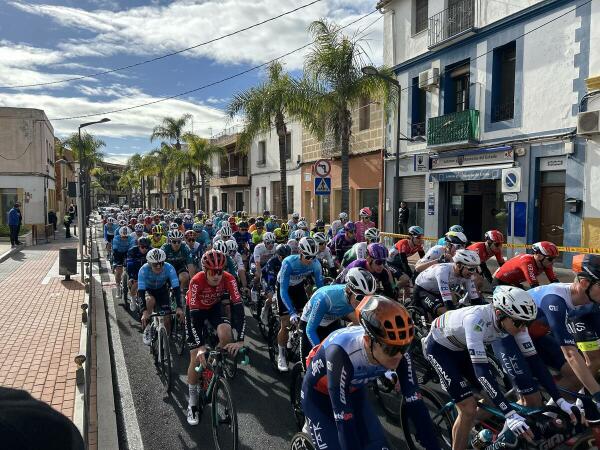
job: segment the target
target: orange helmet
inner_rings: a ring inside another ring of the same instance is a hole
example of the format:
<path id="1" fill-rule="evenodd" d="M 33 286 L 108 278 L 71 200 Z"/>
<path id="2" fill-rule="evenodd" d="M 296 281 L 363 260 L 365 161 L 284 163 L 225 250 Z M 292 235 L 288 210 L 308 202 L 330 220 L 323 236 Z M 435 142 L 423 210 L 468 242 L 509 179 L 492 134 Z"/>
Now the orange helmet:
<path id="1" fill-rule="evenodd" d="M 357 318 L 367 334 L 373 339 L 381 343 L 393 346 L 399 346 L 408 347 L 412 342 L 414 335 L 414 325 L 411 317 L 407 310 L 399 303 L 384 296 L 375 294 L 364 298 L 356 309 Z"/>

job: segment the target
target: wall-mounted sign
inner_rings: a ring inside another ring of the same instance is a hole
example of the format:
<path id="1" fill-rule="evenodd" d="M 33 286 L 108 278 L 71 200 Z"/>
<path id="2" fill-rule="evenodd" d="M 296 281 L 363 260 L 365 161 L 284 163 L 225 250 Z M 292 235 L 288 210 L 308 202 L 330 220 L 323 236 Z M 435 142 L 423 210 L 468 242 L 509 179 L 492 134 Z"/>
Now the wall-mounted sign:
<path id="1" fill-rule="evenodd" d="M 314 171 L 317 177 L 326 177 L 330 174 L 331 170 L 331 165 L 330 161 L 322 159 L 317 161 L 314 165 Z"/>
<path id="2" fill-rule="evenodd" d="M 502 193 L 519 193 L 521 190 L 521 168 L 519 167 L 514 168 L 502 169 Z"/>
<path id="3" fill-rule="evenodd" d="M 436 157 L 430 157 L 432 170 L 453 167 L 464 167 L 504 163 L 514 161 L 514 153 L 512 148 L 504 148 L 500 150 L 490 149 L 476 149 L 468 151 L 466 150 L 462 153 L 455 153 L 444 155 L 443 153 Z"/>
<path id="4" fill-rule="evenodd" d="M 555 171 L 566 170 L 566 161 L 565 156 L 560 156 L 556 157 L 548 157 L 540 159 L 540 171 Z"/>
<path id="5" fill-rule="evenodd" d="M 416 172 L 427 172 L 429 169 L 429 155 L 427 154 L 417 154 L 413 156 L 413 170 Z"/>
<path id="6" fill-rule="evenodd" d="M 433 192 L 430 192 L 428 196 L 428 203 L 427 201 L 428 207 L 428 215 L 434 215 L 435 213 L 435 196 Z"/>

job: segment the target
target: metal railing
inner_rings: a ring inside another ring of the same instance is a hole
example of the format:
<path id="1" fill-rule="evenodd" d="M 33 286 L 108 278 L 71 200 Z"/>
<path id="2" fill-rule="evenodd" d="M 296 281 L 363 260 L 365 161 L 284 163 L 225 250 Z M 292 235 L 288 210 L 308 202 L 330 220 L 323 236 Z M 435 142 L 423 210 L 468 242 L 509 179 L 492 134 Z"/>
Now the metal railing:
<path id="1" fill-rule="evenodd" d="M 492 122 L 496 122 L 501 121 L 510 120 L 514 118 L 514 102 L 513 101 L 504 103 L 493 106 L 492 113 Z"/>
<path id="2" fill-rule="evenodd" d="M 248 171 L 243 169 L 238 168 L 226 169 L 222 168 L 220 171 L 219 176 L 220 178 L 224 178 L 236 176 L 240 176 L 244 177 L 248 176 Z"/>
<path id="3" fill-rule="evenodd" d="M 432 146 L 458 142 L 473 142 L 479 139 L 479 110 L 466 110 L 461 112 L 452 113 L 441 116 L 429 118 L 427 130 L 427 145 Z"/>
<path id="4" fill-rule="evenodd" d="M 419 123 L 415 123 L 411 124 L 411 137 L 425 136 L 426 134 L 426 122 L 421 122 Z"/>
<path id="5" fill-rule="evenodd" d="M 429 47 L 435 46 L 467 30 L 474 28 L 475 24 L 475 0 L 463 0 L 434 15 L 429 18 Z"/>

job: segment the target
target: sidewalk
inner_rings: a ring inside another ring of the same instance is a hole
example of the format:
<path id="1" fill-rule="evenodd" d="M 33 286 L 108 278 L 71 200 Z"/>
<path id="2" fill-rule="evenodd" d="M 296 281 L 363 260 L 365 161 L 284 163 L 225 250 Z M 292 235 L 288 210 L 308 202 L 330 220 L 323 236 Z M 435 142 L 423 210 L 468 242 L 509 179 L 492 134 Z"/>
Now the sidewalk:
<path id="1" fill-rule="evenodd" d="M 0 264 L 0 380 L 0 385 L 26 390 L 35 397 L 49 404 L 72 420 L 75 416 L 75 399 L 78 394 L 74 357 L 80 353 L 81 315 L 80 305 L 85 302 L 85 288 L 74 275 L 70 281 L 65 281 L 58 274 L 58 249 L 63 248 L 77 248 L 77 239 L 59 239 L 48 244 L 26 247 Z"/>

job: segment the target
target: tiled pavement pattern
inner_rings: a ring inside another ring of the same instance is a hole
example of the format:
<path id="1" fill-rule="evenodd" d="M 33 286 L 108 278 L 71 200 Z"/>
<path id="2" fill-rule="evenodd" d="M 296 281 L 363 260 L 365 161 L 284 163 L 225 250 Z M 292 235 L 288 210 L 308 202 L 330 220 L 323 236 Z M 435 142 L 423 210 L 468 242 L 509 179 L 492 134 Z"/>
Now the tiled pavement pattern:
<path id="1" fill-rule="evenodd" d="M 54 265 L 58 258 L 58 248 L 76 247 L 76 240 L 26 248 L 0 264 L 0 385 L 27 390 L 35 397 L 51 405 L 73 420 L 75 393 L 76 389 L 74 356 L 79 353 L 80 341 L 81 313 L 80 305 L 84 302 L 85 290 L 81 283 L 72 277 L 71 281 L 63 281 Z"/>

